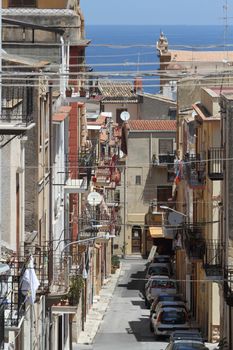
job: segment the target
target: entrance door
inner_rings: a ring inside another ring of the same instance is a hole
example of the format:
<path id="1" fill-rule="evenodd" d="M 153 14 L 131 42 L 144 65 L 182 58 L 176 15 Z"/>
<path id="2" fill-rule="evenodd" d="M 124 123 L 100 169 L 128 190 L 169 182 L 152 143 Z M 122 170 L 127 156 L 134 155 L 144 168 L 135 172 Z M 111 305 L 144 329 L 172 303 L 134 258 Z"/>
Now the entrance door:
<path id="1" fill-rule="evenodd" d="M 139 226 L 134 226 L 132 229 L 132 250 L 131 248 L 132 253 L 141 253 L 141 227 Z"/>

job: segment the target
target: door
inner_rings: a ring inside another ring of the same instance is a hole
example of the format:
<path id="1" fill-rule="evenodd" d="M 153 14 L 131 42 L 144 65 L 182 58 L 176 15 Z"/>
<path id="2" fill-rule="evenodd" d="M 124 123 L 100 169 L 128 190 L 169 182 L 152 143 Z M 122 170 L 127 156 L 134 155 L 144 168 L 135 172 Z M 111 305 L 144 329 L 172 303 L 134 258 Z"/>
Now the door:
<path id="1" fill-rule="evenodd" d="M 132 229 L 132 247 L 131 249 L 132 253 L 141 253 L 141 230 L 140 226 L 134 226 Z"/>
<path id="2" fill-rule="evenodd" d="M 161 211 L 160 206 L 161 205 L 168 205 L 169 199 L 172 198 L 172 186 L 158 186 L 157 189 L 157 195 L 158 211 Z"/>

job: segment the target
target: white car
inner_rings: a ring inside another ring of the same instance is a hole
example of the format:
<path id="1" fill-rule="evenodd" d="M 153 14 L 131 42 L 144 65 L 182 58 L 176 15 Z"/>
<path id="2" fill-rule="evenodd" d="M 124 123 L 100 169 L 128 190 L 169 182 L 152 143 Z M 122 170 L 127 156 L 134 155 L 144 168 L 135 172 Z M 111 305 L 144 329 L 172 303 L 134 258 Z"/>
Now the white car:
<path id="1" fill-rule="evenodd" d="M 190 324 L 187 312 L 182 308 L 172 308 L 168 307 L 160 310 L 157 316 L 152 316 L 151 322 L 153 331 L 154 331 L 155 338 L 158 338 L 158 336 L 169 336 L 176 330 L 181 330 L 190 329 Z"/>
<path id="2" fill-rule="evenodd" d="M 166 277 L 167 278 L 165 278 L 161 276 L 154 276 L 150 278 L 146 284 L 145 288 L 145 292 L 146 304 L 147 306 L 151 304 L 153 302 L 154 298 L 158 296 L 160 294 L 166 293 L 167 294 L 177 294 L 177 282 Z"/>

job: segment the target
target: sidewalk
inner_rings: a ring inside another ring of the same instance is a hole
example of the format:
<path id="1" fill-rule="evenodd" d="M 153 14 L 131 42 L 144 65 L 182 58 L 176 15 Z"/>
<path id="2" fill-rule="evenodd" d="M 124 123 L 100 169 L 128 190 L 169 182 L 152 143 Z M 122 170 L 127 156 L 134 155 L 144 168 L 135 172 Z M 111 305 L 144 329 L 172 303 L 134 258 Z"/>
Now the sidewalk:
<path id="1" fill-rule="evenodd" d="M 93 307 L 89 310 L 84 327 L 84 331 L 81 331 L 78 340 L 78 344 L 89 345 L 93 343 L 95 336 L 104 317 L 105 313 L 112 298 L 120 273 L 121 269 L 120 268 L 116 270 L 115 274 L 112 274 L 106 281 L 101 290 L 99 295 L 94 298 Z"/>

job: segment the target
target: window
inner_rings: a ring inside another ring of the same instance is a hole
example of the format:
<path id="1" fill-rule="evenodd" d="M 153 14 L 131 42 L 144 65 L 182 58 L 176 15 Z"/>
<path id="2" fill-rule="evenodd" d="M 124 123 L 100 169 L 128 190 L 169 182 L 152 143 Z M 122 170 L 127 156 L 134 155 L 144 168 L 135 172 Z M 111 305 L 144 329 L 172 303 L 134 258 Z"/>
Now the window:
<path id="1" fill-rule="evenodd" d="M 137 175 L 135 179 L 135 184 L 137 185 L 141 185 L 141 176 L 139 175 Z"/>
<path id="2" fill-rule="evenodd" d="M 173 139 L 159 139 L 159 154 L 172 154 L 173 152 Z"/>
<path id="3" fill-rule="evenodd" d="M 33 8 L 37 7 L 37 0 L 9 0 L 8 5 L 10 7 L 29 7 Z"/>

